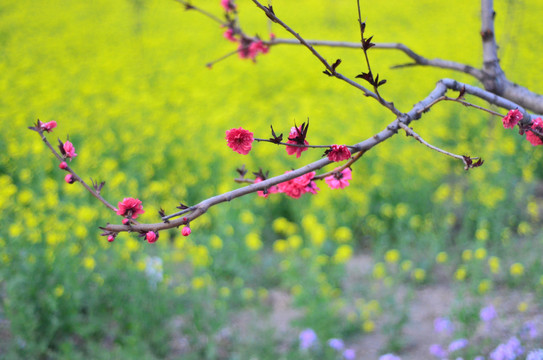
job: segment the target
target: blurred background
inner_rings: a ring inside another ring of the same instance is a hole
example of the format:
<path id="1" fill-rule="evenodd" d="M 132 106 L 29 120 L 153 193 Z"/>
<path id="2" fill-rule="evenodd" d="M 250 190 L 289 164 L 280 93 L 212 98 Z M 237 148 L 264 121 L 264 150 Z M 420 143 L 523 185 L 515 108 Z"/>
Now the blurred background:
<path id="1" fill-rule="evenodd" d="M 301 46 L 281 45 L 256 58 L 256 63 L 233 56 L 208 68 L 204 65 L 237 48 L 223 37 L 224 30 L 211 20 L 170 0 L 93 1 L 89 2 L 3 0 L 0 5 L 0 207 L 0 357 L 18 359 L 123 359 L 307 359 L 374 358 L 391 351 L 407 359 L 430 358 L 429 346 L 463 338 L 470 342 L 454 356 L 487 356 L 502 342 L 516 335 L 527 352 L 543 340 L 537 332 L 522 338 L 521 329 L 543 327 L 540 308 L 543 289 L 540 219 L 542 153 L 514 131 L 503 129 L 499 118 L 452 103 L 440 103 L 412 126 L 424 139 L 451 152 L 484 158 L 484 166 L 465 172 L 461 163 L 443 156 L 401 134 L 369 151 L 353 168 L 352 184 L 344 190 L 331 190 L 322 181 L 318 195 L 305 195 L 298 201 L 277 193 L 267 199 L 251 195 L 213 208 L 192 223 L 192 235 L 183 238 L 178 229 L 162 232 L 158 243 L 149 244 L 126 232 L 109 244 L 97 227 L 121 221 L 77 184 L 67 185 L 58 163 L 36 134 L 26 129 L 37 120 L 59 122 L 49 141 L 69 138 L 79 155 L 69 164 L 86 180 L 107 181 L 102 193 L 113 205 L 129 196 L 143 201 L 142 222 L 159 222 L 158 209 L 171 213 L 180 202 L 191 204 L 236 188 L 236 168 L 244 164 L 251 172 L 264 168 L 273 176 L 321 158 L 321 150 L 308 150 L 298 160 L 273 144 L 257 143 L 247 157 L 232 152 L 224 139 L 226 129 L 243 127 L 266 139 L 270 125 L 286 135 L 292 126 L 310 120 L 308 140 L 311 144 L 354 144 L 376 133 L 393 120 L 390 113 L 352 87 L 322 74 L 323 66 Z M 413 2 L 362 1 L 362 13 L 374 42 L 402 42 L 421 55 L 481 66 L 480 5 L 473 1 L 438 2 L 428 0 Z M 542 94 L 540 15 L 543 3 L 535 0 L 496 2 L 496 33 L 501 63 L 509 79 Z M 307 39 L 359 41 L 356 1 L 277 1 L 272 2 L 276 14 Z M 380 93 L 404 112 L 428 94 L 440 78 L 451 77 L 470 84 L 480 85 L 468 75 L 422 67 L 390 68 L 411 61 L 397 50 L 370 50 L 371 70 L 387 81 Z M 238 1 L 240 24 L 246 32 L 269 39 L 269 20 L 249 1 Z M 352 78 L 367 68 L 361 50 L 319 48 L 327 60 L 343 59 L 339 71 Z M 218 0 L 192 2 L 221 18 L 223 11 Z M 492 326 L 480 317 L 480 310 L 493 305 L 498 315 Z M 436 333 L 434 318 L 448 318 L 455 330 Z M 274 24 L 270 30 L 279 38 L 291 37 Z M 333 338 L 345 341 L 337 350 L 326 343 Z"/>

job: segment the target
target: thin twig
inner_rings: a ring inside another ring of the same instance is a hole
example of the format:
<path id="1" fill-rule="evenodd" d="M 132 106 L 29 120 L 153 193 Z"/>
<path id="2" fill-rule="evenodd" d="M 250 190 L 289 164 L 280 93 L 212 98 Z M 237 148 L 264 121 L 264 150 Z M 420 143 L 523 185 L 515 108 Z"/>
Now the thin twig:
<path id="1" fill-rule="evenodd" d="M 277 142 L 269 139 L 255 138 L 254 139 L 255 141 L 262 142 L 268 142 L 273 143 L 278 145 L 282 145 L 294 147 L 307 148 L 329 148 L 333 145 L 323 145 L 295 144 L 281 142 Z M 344 145 L 349 148 L 354 148 L 354 146 L 348 145 Z"/>
<path id="2" fill-rule="evenodd" d="M 107 207 L 111 210 L 115 212 L 118 210 L 106 200 L 96 191 L 89 186 L 70 166 L 67 166 L 65 170 L 74 176 L 74 180 L 80 182 L 90 193 Z M 59 161 L 64 162 L 65 158 L 57 152 L 47 139 L 44 134 L 42 130 L 37 130 L 42 140 L 51 151 L 55 155 Z"/>
<path id="3" fill-rule="evenodd" d="M 173 0 L 175 1 L 183 5 L 184 5 L 186 10 L 194 10 L 201 13 L 209 18 L 225 27 L 229 25 L 224 21 L 220 19 L 214 15 L 200 8 L 193 5 L 187 1 L 181 0 Z"/>

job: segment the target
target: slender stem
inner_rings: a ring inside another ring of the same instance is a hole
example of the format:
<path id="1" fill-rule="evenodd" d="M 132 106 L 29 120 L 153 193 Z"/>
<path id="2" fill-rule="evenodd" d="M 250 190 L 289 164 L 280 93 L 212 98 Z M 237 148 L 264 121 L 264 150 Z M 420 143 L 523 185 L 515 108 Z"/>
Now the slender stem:
<path id="1" fill-rule="evenodd" d="M 187 10 L 194 10 L 204 15 L 223 26 L 227 26 L 228 24 L 214 15 L 200 8 L 193 5 L 187 1 L 181 0 L 173 0 L 175 1 L 183 5 L 184 5 Z"/>
<path id="2" fill-rule="evenodd" d="M 333 145 L 315 145 L 303 144 L 305 145 L 299 144 L 295 144 L 280 142 L 276 142 L 269 139 L 255 138 L 254 139 L 255 141 L 262 142 L 268 142 L 273 143 L 278 145 L 282 145 L 294 147 L 307 148 L 329 148 Z M 346 147 L 350 148 L 354 148 L 354 146 L 346 145 Z"/>
<path id="3" fill-rule="evenodd" d="M 100 201 L 107 207 L 113 211 L 116 212 L 117 209 L 101 196 L 100 193 L 89 186 L 69 165 L 65 170 L 72 174 L 75 180 L 79 182 L 96 198 Z M 57 158 L 61 162 L 65 161 L 64 157 L 57 152 L 47 139 L 42 131 L 38 129 L 37 133 L 38 132 L 42 140 L 51 151 Z"/>
<path id="4" fill-rule="evenodd" d="M 340 173 L 341 172 L 345 169 L 349 167 L 355 162 L 362 157 L 362 155 L 368 150 L 362 150 L 351 157 L 351 159 L 346 163 L 338 168 L 320 175 L 314 177 L 314 179 L 320 180 L 325 178 L 336 173 Z"/>
<path id="5" fill-rule="evenodd" d="M 424 145 L 431 149 L 451 157 L 462 160 L 465 164 L 465 161 L 463 156 L 454 154 L 442 149 L 430 144 L 423 139 L 415 132 L 408 126 L 400 122 L 399 125 L 409 136 L 411 136 Z M 476 159 L 480 159 L 478 158 L 473 158 Z"/>

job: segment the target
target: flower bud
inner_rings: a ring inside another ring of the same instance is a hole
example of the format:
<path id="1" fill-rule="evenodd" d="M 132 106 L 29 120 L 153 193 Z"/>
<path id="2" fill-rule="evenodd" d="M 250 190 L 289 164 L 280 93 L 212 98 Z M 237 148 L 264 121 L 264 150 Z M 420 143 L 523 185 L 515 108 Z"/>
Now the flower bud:
<path id="1" fill-rule="evenodd" d="M 181 230 L 183 236 L 189 236 L 191 233 L 191 228 L 189 226 L 185 226 L 184 228 L 183 226 L 182 232 Z"/>
<path id="2" fill-rule="evenodd" d="M 64 161 L 60 163 L 59 166 L 60 169 L 65 170 L 67 167 L 68 166 L 66 162 L 64 162 Z"/>
<path id="3" fill-rule="evenodd" d="M 75 179 L 71 173 L 70 173 L 65 176 L 65 181 L 69 184 L 73 184 L 75 181 Z"/>
<path id="4" fill-rule="evenodd" d="M 113 242 L 115 238 L 113 235 L 109 235 L 107 238 L 108 243 L 109 242 Z"/>

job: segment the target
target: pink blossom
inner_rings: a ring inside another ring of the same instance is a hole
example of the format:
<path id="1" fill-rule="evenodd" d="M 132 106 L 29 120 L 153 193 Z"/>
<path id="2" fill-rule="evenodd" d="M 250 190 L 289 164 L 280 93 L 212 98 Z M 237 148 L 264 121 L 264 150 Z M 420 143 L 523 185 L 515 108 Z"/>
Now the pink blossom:
<path id="1" fill-rule="evenodd" d="M 526 132 L 526 137 L 529 142 L 534 146 L 541 145 L 543 144 L 543 140 L 541 137 L 529 130 L 527 131 Z M 531 128 L 532 129 L 542 134 L 543 134 L 543 120 L 540 118 L 535 118 L 532 123 Z"/>
<path id="2" fill-rule="evenodd" d="M 227 13 L 228 12 L 233 11 L 237 8 L 236 7 L 232 0 L 221 0 L 221 5 Z"/>
<path id="3" fill-rule="evenodd" d="M 272 186 L 268 188 L 267 187 L 266 191 L 257 191 L 257 195 L 262 197 L 267 198 L 269 195 L 270 194 L 279 192 L 279 190 L 277 186 Z M 254 181 L 255 184 L 260 182 L 264 180 L 259 177 L 256 177 Z"/>
<path id="4" fill-rule="evenodd" d="M 65 153 L 65 156 L 71 160 L 73 158 L 77 156 L 76 152 L 75 154 L 75 149 L 73 145 L 70 141 L 66 141 L 63 145 L 63 149 Z"/>
<path id="5" fill-rule="evenodd" d="M 123 226 L 124 225 L 128 225 L 130 222 L 130 220 L 126 218 L 125 217 L 122 221 Z"/>
<path id="6" fill-rule="evenodd" d="M 149 243 L 153 243 L 157 241 L 158 236 L 156 235 L 158 234 L 153 231 L 150 231 L 146 233 L 146 239 Z"/>
<path id="7" fill-rule="evenodd" d="M 287 181 L 277 185 L 279 192 L 284 193 L 288 196 L 297 199 L 301 197 L 304 194 L 308 192 L 316 194 L 319 189 L 314 182 L 313 179 L 315 175 L 315 172 L 311 172 L 301 176 Z"/>
<path id="8" fill-rule="evenodd" d="M 59 168 L 64 170 L 65 169 L 68 167 L 67 163 L 63 161 L 63 163 L 62 161 L 59 165 Z"/>
<path id="9" fill-rule="evenodd" d="M 139 199 L 129 198 L 124 198 L 123 201 L 118 203 L 118 207 L 117 214 L 123 216 L 130 217 L 135 220 L 139 214 L 143 214 L 145 211 L 143 210 L 142 203 Z"/>
<path id="10" fill-rule="evenodd" d="M 286 148 L 287 154 L 290 155 L 296 154 L 297 159 L 298 158 L 300 157 L 302 152 L 307 150 L 309 148 L 305 147 L 301 147 L 289 146 L 287 145 Z M 299 136 L 299 134 L 295 127 L 292 127 L 289 135 L 289 139 L 286 144 L 297 144 L 298 143 L 294 140 L 290 140 L 290 138 L 295 138 Z M 309 144 L 304 138 L 304 143 L 305 145 L 309 145 Z M 301 126 L 297 128 L 301 131 Z"/>
<path id="11" fill-rule="evenodd" d="M 109 235 L 107 238 L 108 243 L 109 242 L 113 242 L 115 238 L 113 235 Z"/>
<path id="12" fill-rule="evenodd" d="M 236 42 L 238 41 L 235 37 L 235 35 L 233 29 L 229 28 L 223 33 L 224 38 L 225 38 L 232 42 Z"/>
<path id="13" fill-rule="evenodd" d="M 345 168 L 344 170 L 339 173 L 335 173 L 325 178 L 325 181 L 331 189 L 337 189 L 341 188 L 342 189 L 348 186 L 349 186 L 349 181 L 352 177 L 350 168 Z"/>
<path id="14" fill-rule="evenodd" d="M 231 129 L 226 131 L 226 138 L 228 146 L 232 148 L 237 153 L 245 155 L 249 153 L 252 147 L 252 144 L 254 140 L 253 133 L 246 130 L 240 127 L 239 129 Z"/>
<path id="15" fill-rule="evenodd" d="M 190 235 L 191 234 L 191 230 L 190 226 L 184 226 L 181 231 L 182 235 L 185 236 L 185 237 Z"/>
<path id="16" fill-rule="evenodd" d="M 351 154 L 348 148 L 344 145 L 332 145 L 327 153 L 328 159 L 331 161 L 337 162 L 349 159 L 351 156 Z"/>
<path id="17" fill-rule="evenodd" d="M 51 121 L 42 124 L 42 127 L 45 131 L 50 132 L 57 126 L 57 122 L 55 121 Z"/>
<path id="18" fill-rule="evenodd" d="M 254 60 L 259 53 L 265 54 L 269 52 L 269 47 L 265 45 L 261 40 L 255 41 L 248 39 L 242 39 L 238 49 L 239 57 L 243 59 L 250 59 Z"/>
<path id="19" fill-rule="evenodd" d="M 71 173 L 70 173 L 66 175 L 65 178 L 66 183 L 71 184 L 73 184 L 75 181 L 75 179 Z"/>
<path id="20" fill-rule="evenodd" d="M 504 128 L 514 128 L 523 117 L 522 113 L 517 109 L 513 110 L 510 110 L 508 113 L 502 120 Z"/>

